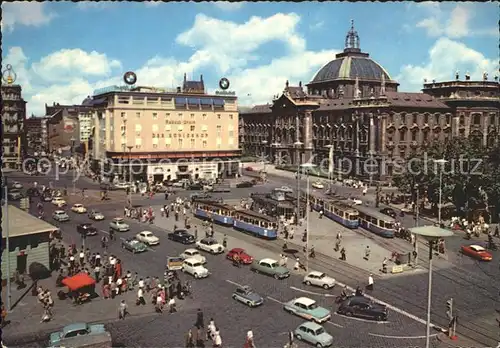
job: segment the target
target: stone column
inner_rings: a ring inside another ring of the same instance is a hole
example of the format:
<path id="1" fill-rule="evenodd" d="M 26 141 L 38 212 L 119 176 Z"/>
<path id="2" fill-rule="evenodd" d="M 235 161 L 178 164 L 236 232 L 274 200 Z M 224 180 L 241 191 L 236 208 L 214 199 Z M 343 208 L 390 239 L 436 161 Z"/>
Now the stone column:
<path id="1" fill-rule="evenodd" d="M 298 111 L 296 111 L 295 122 L 295 126 L 296 130 L 295 135 L 295 140 L 293 140 L 297 143 L 300 142 L 300 117 Z M 301 163 L 301 147 L 296 145 L 292 145 L 294 149 L 295 159 L 295 163 L 293 164 L 297 164 L 297 165 Z"/>
<path id="2" fill-rule="evenodd" d="M 487 146 L 488 136 L 488 121 L 489 123 L 488 115 L 487 113 L 483 113 L 482 119 L 483 125 L 483 146 Z"/>
<path id="3" fill-rule="evenodd" d="M 306 156 L 305 161 L 309 162 L 312 158 L 313 144 L 312 120 L 312 112 L 310 111 L 305 111 L 304 116 L 304 144 L 305 152 Z"/>
<path id="4" fill-rule="evenodd" d="M 449 126 L 451 126 L 452 137 L 457 137 L 459 133 L 459 128 L 460 120 L 459 116 L 454 116 L 456 117 L 451 117 L 451 121 L 453 123 Z"/>
<path id="5" fill-rule="evenodd" d="M 375 152 L 376 138 L 375 140 L 376 134 L 375 135 L 376 121 L 373 114 L 373 113 L 370 112 L 368 115 L 369 117 L 369 153 L 373 155 Z"/>
<path id="6" fill-rule="evenodd" d="M 381 117 L 380 128 L 380 150 L 382 154 L 385 154 L 386 152 L 386 142 L 387 134 L 386 136 L 387 130 L 387 117 L 388 117 L 387 113 L 383 113 Z"/>
<path id="7" fill-rule="evenodd" d="M 94 125 L 93 150 L 92 148 L 92 150 L 94 159 L 98 159 L 99 158 L 100 148 L 100 140 L 101 142 L 100 136 L 100 132 L 101 132 L 100 128 L 100 124 L 98 114 L 96 111 L 93 111 L 92 117 Z"/>
<path id="8" fill-rule="evenodd" d="M 110 151 L 111 149 L 111 122 L 110 113 L 108 109 L 106 109 L 105 112 L 105 147 L 104 151 Z"/>

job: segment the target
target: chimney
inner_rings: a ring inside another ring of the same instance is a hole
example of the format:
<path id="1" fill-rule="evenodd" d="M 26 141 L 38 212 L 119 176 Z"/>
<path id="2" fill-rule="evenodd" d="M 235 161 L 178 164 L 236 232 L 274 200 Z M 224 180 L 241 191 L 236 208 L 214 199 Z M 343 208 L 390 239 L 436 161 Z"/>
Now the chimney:
<path id="1" fill-rule="evenodd" d="M 302 88 L 302 81 L 299 81 L 299 87 Z"/>
<path id="2" fill-rule="evenodd" d="M 201 73 L 200 77 L 200 81 L 203 82 L 203 76 Z"/>
<path id="3" fill-rule="evenodd" d="M 185 72 L 184 74 L 184 82 L 188 81 L 187 80 L 187 76 Z"/>

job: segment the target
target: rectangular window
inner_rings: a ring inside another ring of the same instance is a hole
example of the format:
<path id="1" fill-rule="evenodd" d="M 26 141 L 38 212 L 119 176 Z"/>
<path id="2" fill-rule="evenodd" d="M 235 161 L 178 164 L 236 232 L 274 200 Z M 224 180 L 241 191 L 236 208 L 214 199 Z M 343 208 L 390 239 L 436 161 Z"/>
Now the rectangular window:
<path id="1" fill-rule="evenodd" d="M 140 112 L 136 112 L 136 118 L 140 118 L 141 116 Z"/>
<path id="2" fill-rule="evenodd" d="M 233 137 L 234 135 L 234 131 L 229 131 L 228 134 L 229 132 L 229 137 Z"/>
<path id="3" fill-rule="evenodd" d="M 153 144 L 153 149 L 157 149 L 158 148 L 158 144 Z"/>
<path id="4" fill-rule="evenodd" d="M 195 119 L 195 114 L 193 113 L 190 114 L 191 119 Z"/>
<path id="5" fill-rule="evenodd" d="M 126 118 L 126 112 L 121 112 L 121 116 L 122 118 Z"/>
<path id="6" fill-rule="evenodd" d="M 228 140 L 228 144 L 230 145 L 234 145 L 234 138 L 230 137 Z"/>
<path id="7" fill-rule="evenodd" d="M 229 119 L 232 120 L 233 120 L 233 114 L 229 114 Z"/>
<path id="8" fill-rule="evenodd" d="M 142 139 L 140 138 L 135 138 L 135 145 L 138 146 L 142 145 Z"/>
<path id="9" fill-rule="evenodd" d="M 190 139 L 190 145 L 191 149 L 194 149 L 195 147 L 195 139 L 191 138 L 193 139 Z"/>
<path id="10" fill-rule="evenodd" d="M 153 124 L 152 127 L 152 131 L 154 132 L 158 132 L 159 128 L 157 124 Z"/>
<path id="11" fill-rule="evenodd" d="M 155 137 L 156 138 L 152 138 L 152 143 L 158 145 L 159 141 L 159 138 Z"/>
<path id="12" fill-rule="evenodd" d="M 221 125 L 217 125 L 217 131 L 216 133 L 217 137 L 220 137 L 222 132 L 222 127 Z"/>
<path id="13" fill-rule="evenodd" d="M 222 140 L 219 136 L 216 140 L 216 144 L 219 145 L 223 144 L 222 143 Z"/>
<path id="14" fill-rule="evenodd" d="M 208 126 L 206 125 L 202 125 L 202 131 L 205 132 L 208 130 Z"/>
<path id="15" fill-rule="evenodd" d="M 179 149 L 183 148 L 183 139 L 181 138 L 182 139 L 178 139 L 178 148 L 181 148 Z"/>
<path id="16" fill-rule="evenodd" d="M 142 129 L 142 128 L 141 124 L 136 124 L 135 127 L 135 131 L 141 131 Z"/>
<path id="17" fill-rule="evenodd" d="M 183 125 L 178 125 L 178 131 L 183 131 L 184 127 L 183 129 Z"/>
<path id="18" fill-rule="evenodd" d="M 207 140 L 203 140 L 202 142 L 202 146 L 203 148 L 207 148 Z"/>
<path id="19" fill-rule="evenodd" d="M 169 124 L 167 125 L 165 125 L 165 131 L 171 131 L 171 125 Z"/>
<path id="20" fill-rule="evenodd" d="M 170 113 L 166 113 L 165 116 L 166 119 L 170 119 Z"/>
<path id="21" fill-rule="evenodd" d="M 217 118 L 220 119 L 221 119 L 221 114 L 217 114 Z"/>
<path id="22" fill-rule="evenodd" d="M 127 128 L 126 129 L 126 125 L 122 125 L 121 124 L 120 129 L 122 133 L 126 132 Z"/>
<path id="23" fill-rule="evenodd" d="M 190 131 L 193 132 L 195 131 L 195 126 L 193 125 L 190 126 Z"/>
<path id="24" fill-rule="evenodd" d="M 167 138 L 165 138 L 165 144 L 169 146 L 171 145 L 171 138 L 169 137 Z"/>
<path id="25" fill-rule="evenodd" d="M 183 114 L 182 113 L 178 113 L 178 118 L 181 119 L 183 118 Z"/>
<path id="26" fill-rule="evenodd" d="M 205 120 L 207 119 L 207 114 L 202 114 L 202 119 Z"/>
<path id="27" fill-rule="evenodd" d="M 157 113 L 153 113 L 152 116 L 155 121 L 158 117 L 158 114 Z"/>

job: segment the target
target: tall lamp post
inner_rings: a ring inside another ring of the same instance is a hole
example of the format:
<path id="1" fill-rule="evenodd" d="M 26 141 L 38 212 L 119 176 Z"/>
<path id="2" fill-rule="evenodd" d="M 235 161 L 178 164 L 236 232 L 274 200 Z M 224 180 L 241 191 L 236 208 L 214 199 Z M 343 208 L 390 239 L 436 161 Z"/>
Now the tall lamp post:
<path id="1" fill-rule="evenodd" d="M 304 171 L 306 174 L 306 183 L 307 187 L 306 192 L 307 197 L 306 198 L 306 248 L 305 246 L 306 254 L 306 268 L 308 271 L 309 267 L 309 223 L 310 207 L 309 209 L 310 203 L 310 191 L 309 172 L 312 168 L 317 167 L 313 164 L 308 162 L 309 163 L 305 163 L 300 166 Z"/>
<path id="2" fill-rule="evenodd" d="M 263 172 L 266 173 L 266 166 L 265 149 L 264 149 L 268 143 L 267 139 L 262 141 L 263 148 L 261 152 L 261 157 L 263 164 Z"/>
<path id="3" fill-rule="evenodd" d="M 9 209 L 8 200 L 8 184 L 5 176 L 2 175 L 3 191 L 4 197 L 4 212 L 5 216 L 3 217 L 6 222 L 5 227 L 6 225 L 6 231 L 2 231 L 5 236 L 5 248 L 7 256 L 7 277 L 6 281 L 7 288 L 6 305 L 7 311 L 11 311 L 11 267 L 10 246 L 9 242 L 10 238 L 10 227 L 11 229 L 10 221 L 8 215 L 8 207 Z"/>
<path id="4" fill-rule="evenodd" d="M 70 140 L 71 142 L 71 151 L 72 161 L 74 164 L 74 148 L 76 139 L 73 137 L 72 136 Z M 72 171 L 73 173 L 73 178 L 72 182 L 73 188 L 73 195 L 76 195 L 76 186 L 75 169 L 74 167 Z"/>
<path id="5" fill-rule="evenodd" d="M 301 157 L 299 152 L 297 167 L 297 222 L 296 220 L 297 226 L 299 225 L 300 213 L 300 195 L 301 197 L 300 190 L 300 186 L 301 172 L 300 168 L 301 164 Z M 304 144 L 302 142 L 298 141 L 293 144 L 296 148 L 298 152 L 300 147 Z"/>
<path id="6" fill-rule="evenodd" d="M 129 151 L 129 187 L 128 202 L 130 206 L 131 208 L 132 206 L 132 183 L 133 179 L 132 172 L 131 153 L 133 146 L 129 145 L 127 147 Z"/>
<path id="7" fill-rule="evenodd" d="M 422 237 L 428 241 L 429 253 L 429 262 L 428 285 L 427 314 L 426 329 L 426 348 L 430 348 L 430 336 L 431 316 L 432 294 L 432 278 L 433 256 L 433 248 L 434 244 L 438 242 L 439 239 L 452 236 L 453 232 L 434 226 L 424 226 L 420 227 L 415 227 L 410 229 L 410 232 L 416 235 Z"/>
<path id="8" fill-rule="evenodd" d="M 442 227 L 441 226 L 442 198 L 442 177 L 444 166 L 448 161 L 444 159 L 438 159 L 433 162 L 440 165 L 439 182 L 439 191 L 438 210 L 438 226 Z"/>
<path id="9" fill-rule="evenodd" d="M 329 188 L 329 192 L 332 193 L 333 191 L 333 168 L 334 170 L 333 161 L 333 155 L 332 148 L 333 150 L 333 145 L 330 144 L 325 146 L 329 151 L 329 157 L 328 164 L 329 162 L 328 172 Z"/>

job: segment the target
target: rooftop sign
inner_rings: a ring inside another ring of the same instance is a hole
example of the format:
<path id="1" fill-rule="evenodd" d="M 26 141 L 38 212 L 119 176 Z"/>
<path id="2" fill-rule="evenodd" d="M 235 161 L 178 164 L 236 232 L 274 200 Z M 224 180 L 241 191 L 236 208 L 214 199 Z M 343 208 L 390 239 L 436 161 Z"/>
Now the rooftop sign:
<path id="1" fill-rule="evenodd" d="M 216 91 L 215 92 L 216 95 L 225 96 L 235 96 L 236 94 L 236 92 L 234 91 L 227 91 L 223 90 L 223 91 L 218 90 Z"/>
<path id="2" fill-rule="evenodd" d="M 119 86 L 113 85 L 115 86 L 110 86 L 97 89 L 93 91 L 93 95 L 98 95 L 113 92 L 119 92 L 130 91 L 131 87 L 129 86 Z"/>

